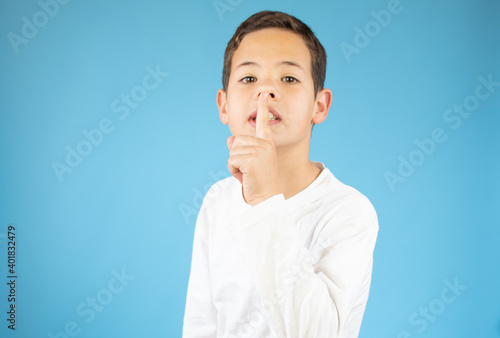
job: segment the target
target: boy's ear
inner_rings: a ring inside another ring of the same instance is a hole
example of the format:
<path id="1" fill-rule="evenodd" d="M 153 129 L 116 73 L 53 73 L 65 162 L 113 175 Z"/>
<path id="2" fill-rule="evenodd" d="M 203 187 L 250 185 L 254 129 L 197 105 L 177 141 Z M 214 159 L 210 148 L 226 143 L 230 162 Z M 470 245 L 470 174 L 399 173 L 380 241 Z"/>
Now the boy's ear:
<path id="1" fill-rule="evenodd" d="M 327 117 L 332 100 L 332 93 L 330 89 L 324 88 L 318 94 L 315 101 L 315 108 L 314 113 L 312 117 L 312 123 L 317 124 L 322 123 Z"/>
<path id="2" fill-rule="evenodd" d="M 228 124 L 227 103 L 227 94 L 223 89 L 219 89 L 217 92 L 217 99 L 216 97 L 217 104 L 219 111 L 219 116 L 222 123 L 226 125 Z"/>

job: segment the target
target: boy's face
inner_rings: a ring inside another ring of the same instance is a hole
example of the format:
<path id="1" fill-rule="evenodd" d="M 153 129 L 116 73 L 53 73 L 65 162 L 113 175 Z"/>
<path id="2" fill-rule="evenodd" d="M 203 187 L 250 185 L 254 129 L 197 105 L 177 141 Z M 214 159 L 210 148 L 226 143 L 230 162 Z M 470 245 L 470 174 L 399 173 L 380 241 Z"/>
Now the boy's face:
<path id="1" fill-rule="evenodd" d="M 324 89 L 315 97 L 313 80 L 311 70 L 311 55 L 302 37 L 289 31 L 271 28 L 253 32 L 245 36 L 233 56 L 230 76 L 226 93 L 221 88 L 218 92 L 217 99 L 221 121 L 229 126 L 231 133 L 236 136 L 241 135 L 248 135 L 255 136 L 255 121 L 258 98 L 260 93 L 265 92 L 272 93 L 269 97 L 269 111 L 275 113 L 277 119 L 269 121 L 275 143 L 277 148 L 302 144 L 309 144 L 311 128 L 313 123 L 320 123 L 326 118 L 331 100 L 331 93 L 328 89 Z"/>

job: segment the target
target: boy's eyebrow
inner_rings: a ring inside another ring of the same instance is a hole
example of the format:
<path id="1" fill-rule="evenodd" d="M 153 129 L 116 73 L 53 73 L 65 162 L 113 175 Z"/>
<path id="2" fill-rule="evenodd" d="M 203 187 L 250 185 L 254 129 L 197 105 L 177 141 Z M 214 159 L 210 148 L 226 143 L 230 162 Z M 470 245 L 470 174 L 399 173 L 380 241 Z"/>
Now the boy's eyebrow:
<path id="1" fill-rule="evenodd" d="M 292 66 L 297 67 L 304 71 L 304 68 L 299 64 L 292 61 L 283 61 L 278 64 L 283 65 L 288 65 Z M 238 68 L 244 66 L 255 66 L 259 67 L 261 66 L 257 63 L 253 61 L 246 61 L 241 63 L 235 68 Z"/>

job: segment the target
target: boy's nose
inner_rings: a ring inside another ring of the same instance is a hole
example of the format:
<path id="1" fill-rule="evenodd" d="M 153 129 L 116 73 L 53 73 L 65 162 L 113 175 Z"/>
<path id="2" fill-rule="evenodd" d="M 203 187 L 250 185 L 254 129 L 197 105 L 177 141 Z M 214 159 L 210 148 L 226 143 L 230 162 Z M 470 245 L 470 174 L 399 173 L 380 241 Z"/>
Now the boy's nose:
<path id="1" fill-rule="evenodd" d="M 258 97 L 263 93 L 267 93 L 265 92 L 269 93 L 269 96 L 274 99 L 275 98 L 277 97 L 276 91 L 273 89 L 270 88 L 266 89 L 260 89 L 258 92 L 257 98 Z"/>

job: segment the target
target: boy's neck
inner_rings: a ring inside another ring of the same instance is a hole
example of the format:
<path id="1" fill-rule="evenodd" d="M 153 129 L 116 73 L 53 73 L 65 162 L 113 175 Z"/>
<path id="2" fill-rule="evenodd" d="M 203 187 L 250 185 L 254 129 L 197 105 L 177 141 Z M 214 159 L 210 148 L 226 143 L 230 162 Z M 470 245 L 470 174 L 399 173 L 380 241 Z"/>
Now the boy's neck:
<path id="1" fill-rule="evenodd" d="M 302 151 L 293 151 L 285 149 L 277 149 L 278 168 L 280 184 L 280 189 L 283 194 L 285 199 L 291 198 L 292 197 L 303 190 L 313 182 L 319 175 L 321 171 L 308 157 L 309 144 L 307 144 L 307 148 Z"/>

